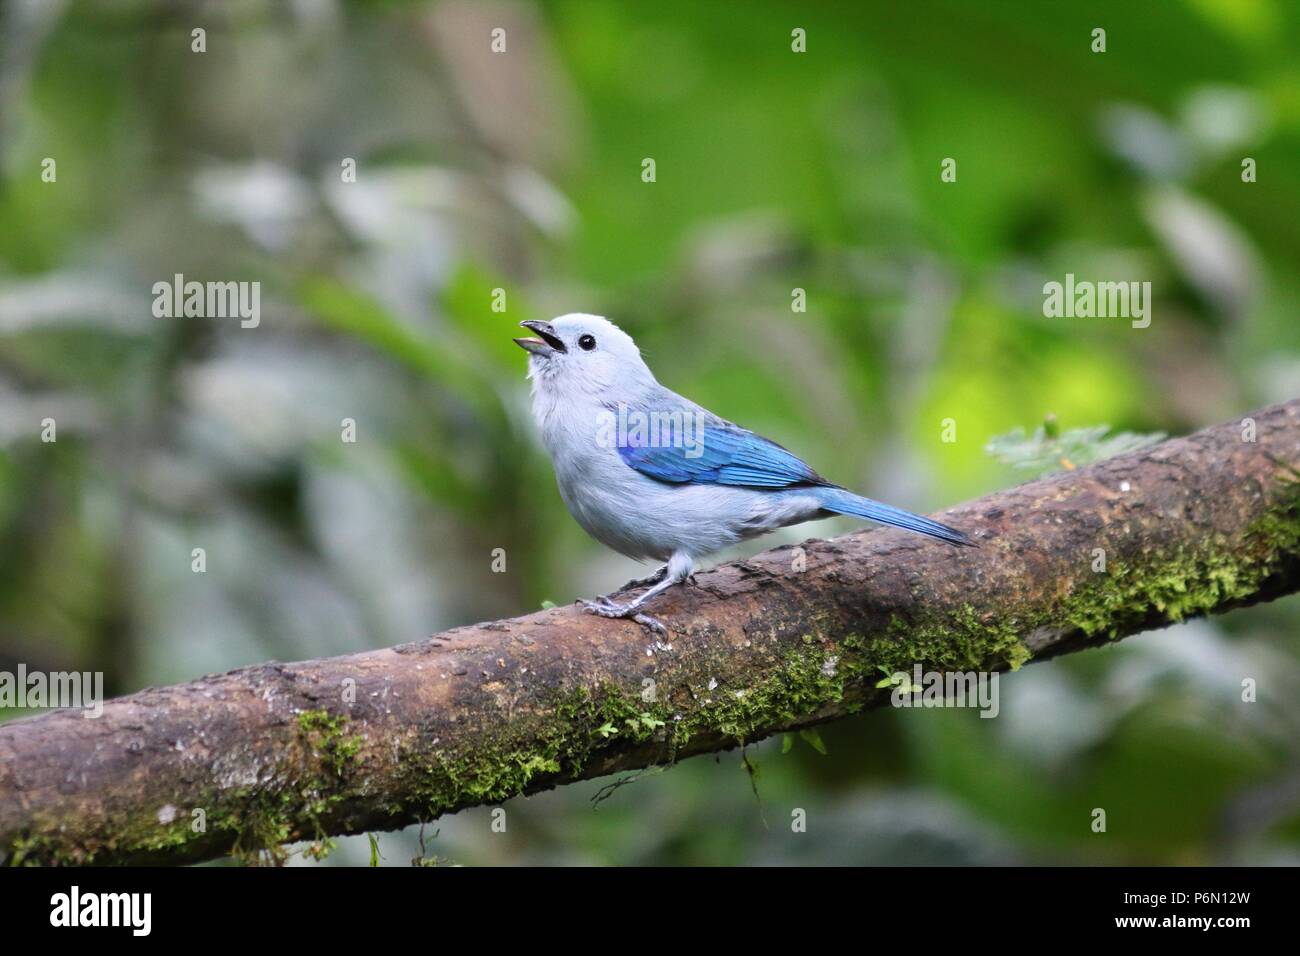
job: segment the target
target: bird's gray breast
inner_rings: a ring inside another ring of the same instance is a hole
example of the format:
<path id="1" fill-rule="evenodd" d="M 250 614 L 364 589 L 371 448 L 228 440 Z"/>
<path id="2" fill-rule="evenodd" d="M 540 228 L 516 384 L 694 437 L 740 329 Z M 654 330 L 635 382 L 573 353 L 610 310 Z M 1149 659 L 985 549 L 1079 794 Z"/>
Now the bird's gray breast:
<path id="1" fill-rule="evenodd" d="M 609 440 L 609 429 L 599 427 L 601 409 L 558 403 L 540 417 L 545 444 L 552 459 L 561 496 L 573 517 L 590 535 L 607 546 L 632 558 L 666 560 L 677 551 L 700 557 L 768 531 L 815 515 L 818 506 L 801 492 L 766 491 L 726 485 L 663 482 L 639 473 L 623 459 L 615 442 Z"/>
<path id="2" fill-rule="evenodd" d="M 652 518 L 640 505 L 641 489 L 637 486 L 646 480 L 623 462 L 615 445 L 604 440 L 598 427 L 600 408 L 588 408 L 557 407 L 542 420 L 543 440 L 552 461 L 560 494 L 569 512 L 584 530 L 606 546 L 634 558 L 657 557 L 659 552 Z"/>

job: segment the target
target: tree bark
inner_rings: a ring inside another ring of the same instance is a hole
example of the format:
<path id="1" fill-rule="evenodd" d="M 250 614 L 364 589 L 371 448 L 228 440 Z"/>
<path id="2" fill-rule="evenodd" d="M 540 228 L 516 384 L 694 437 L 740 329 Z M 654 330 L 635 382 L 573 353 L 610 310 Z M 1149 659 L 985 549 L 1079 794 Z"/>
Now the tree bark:
<path id="1" fill-rule="evenodd" d="M 699 573 L 696 585 L 672 589 L 655 602 L 654 612 L 672 631 L 658 643 L 640 625 L 583 614 L 576 605 L 457 629 L 397 647 L 326 659 L 249 667 L 108 702 L 98 720 L 63 710 L 0 725 L 0 854 L 10 863 L 183 863 L 234 853 L 250 855 L 291 841 L 389 828 L 567 783 L 728 748 L 889 702 L 878 680 L 897 671 L 996 671 L 1300 590 L 1300 399 L 1139 452 L 1032 482 L 947 510 L 941 519 L 972 534 L 980 548 L 956 548 L 891 529 L 864 530 L 832 541 L 813 540 Z"/>

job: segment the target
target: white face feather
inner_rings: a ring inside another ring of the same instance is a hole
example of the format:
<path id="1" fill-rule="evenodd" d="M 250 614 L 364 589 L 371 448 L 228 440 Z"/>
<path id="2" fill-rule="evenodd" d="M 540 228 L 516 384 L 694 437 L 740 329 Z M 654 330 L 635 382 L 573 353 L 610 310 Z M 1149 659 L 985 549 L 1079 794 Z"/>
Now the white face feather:
<path id="1" fill-rule="evenodd" d="M 528 377 L 533 380 L 533 396 L 555 402 L 614 402 L 630 399 L 657 382 L 642 359 L 638 348 L 630 336 L 603 317 L 582 313 L 571 313 L 559 317 L 551 322 L 554 333 L 561 338 L 567 349 L 562 353 L 553 351 L 546 355 L 530 354 Z"/>

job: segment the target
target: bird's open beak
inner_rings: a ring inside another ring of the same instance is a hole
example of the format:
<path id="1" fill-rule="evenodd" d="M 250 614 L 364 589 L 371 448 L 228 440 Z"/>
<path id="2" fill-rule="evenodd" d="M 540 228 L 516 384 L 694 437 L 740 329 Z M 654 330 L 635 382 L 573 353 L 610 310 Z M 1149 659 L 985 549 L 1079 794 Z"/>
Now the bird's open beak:
<path id="1" fill-rule="evenodd" d="M 521 321 L 520 325 L 537 333 L 540 338 L 515 338 L 514 342 L 532 354 L 544 357 L 549 357 L 555 353 L 563 353 L 567 351 L 565 344 L 555 333 L 551 323 L 535 320 Z"/>

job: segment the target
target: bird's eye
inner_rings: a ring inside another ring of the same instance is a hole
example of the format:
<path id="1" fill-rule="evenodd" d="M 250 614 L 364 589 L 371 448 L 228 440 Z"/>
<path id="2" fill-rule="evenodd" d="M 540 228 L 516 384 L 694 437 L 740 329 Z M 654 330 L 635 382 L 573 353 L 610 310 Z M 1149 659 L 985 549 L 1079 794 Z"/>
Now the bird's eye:
<path id="1" fill-rule="evenodd" d="M 578 344 L 580 348 L 586 351 L 592 351 L 596 346 L 596 341 L 593 335 L 585 334 L 578 339 Z"/>

